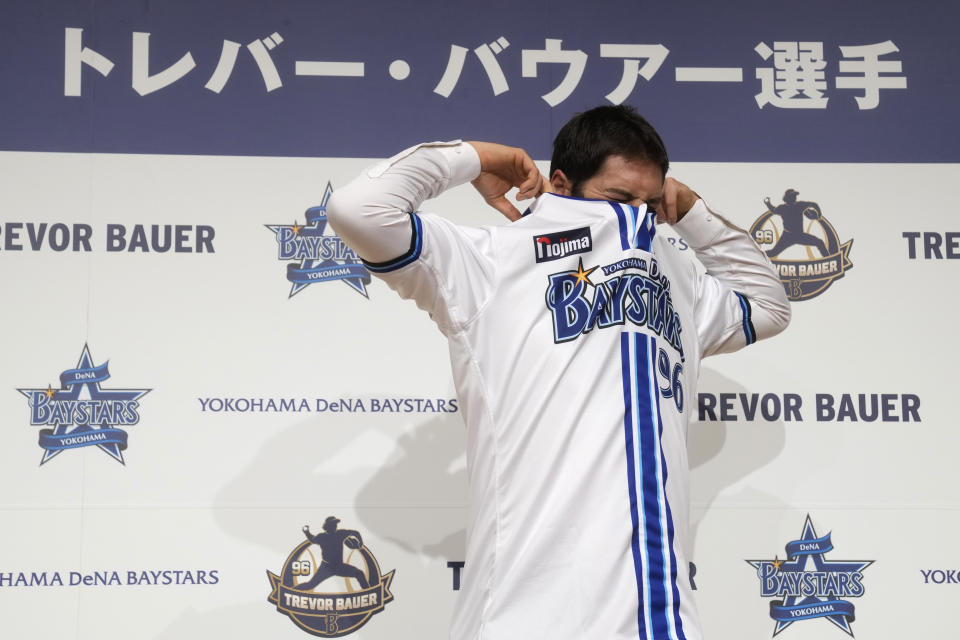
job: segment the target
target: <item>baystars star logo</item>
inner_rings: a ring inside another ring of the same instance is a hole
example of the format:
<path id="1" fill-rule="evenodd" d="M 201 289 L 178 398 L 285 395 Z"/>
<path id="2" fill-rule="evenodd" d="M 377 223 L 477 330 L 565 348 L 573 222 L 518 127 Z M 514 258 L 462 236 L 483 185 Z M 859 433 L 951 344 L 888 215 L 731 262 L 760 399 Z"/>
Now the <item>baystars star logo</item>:
<path id="1" fill-rule="evenodd" d="M 264 225 L 275 234 L 278 246 L 278 260 L 290 262 L 287 266 L 287 280 L 293 284 L 288 297 L 292 297 L 311 284 L 336 280 L 340 280 L 367 298 L 366 286 L 371 282 L 371 277 L 358 255 L 336 235 L 326 233 L 327 222 L 326 206 L 333 189 L 328 182 L 321 205 L 308 209 L 305 214 L 306 222 L 300 226 L 296 221 L 291 225 Z"/>
<path id="2" fill-rule="evenodd" d="M 76 368 L 67 370 L 60 374 L 60 389 L 55 390 L 49 385 L 44 389 L 18 389 L 28 400 L 31 411 L 31 426 L 52 426 L 39 432 L 39 445 L 44 451 L 40 466 L 65 450 L 91 446 L 96 446 L 123 465 L 123 451 L 127 446 L 127 432 L 116 427 L 133 425 L 139 422 L 139 399 L 152 389 L 102 389 L 100 383 L 109 379 L 108 362 L 95 366 L 89 347 L 85 344 Z"/>
<path id="3" fill-rule="evenodd" d="M 864 594 L 863 571 L 874 561 L 827 561 L 824 555 L 833 550 L 830 533 L 818 538 L 808 514 L 800 540 L 791 541 L 785 547 L 788 560 L 746 560 L 756 571 L 761 584 L 761 597 L 782 597 L 770 602 L 770 615 L 776 622 L 773 637 L 797 621 L 825 618 L 852 637 L 851 623 L 855 620 L 854 605 L 844 598 L 859 598 Z M 813 567 L 808 567 L 808 561 L 812 561 Z"/>

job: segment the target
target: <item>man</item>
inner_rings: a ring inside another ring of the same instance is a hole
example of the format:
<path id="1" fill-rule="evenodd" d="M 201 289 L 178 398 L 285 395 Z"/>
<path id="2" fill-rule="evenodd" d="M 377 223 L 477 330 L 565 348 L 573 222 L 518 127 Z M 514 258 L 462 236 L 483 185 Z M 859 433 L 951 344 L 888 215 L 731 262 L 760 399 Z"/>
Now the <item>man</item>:
<path id="1" fill-rule="evenodd" d="M 373 167 L 331 196 L 326 214 L 339 235 L 363 257 L 369 269 L 429 313 L 448 339 L 454 378 L 466 423 L 470 505 L 464 577 L 450 632 L 454 639 L 697 639 L 702 636 L 688 578 L 688 501 L 685 429 L 695 396 L 700 357 L 739 348 L 785 328 L 790 307 L 773 266 L 748 236 L 711 211 L 688 187 L 666 176 L 669 160 L 659 136 L 644 119 L 628 107 L 599 107 L 574 117 L 556 136 L 549 184 L 522 150 L 486 143 L 433 143 L 417 146 Z M 461 227 L 441 217 L 416 213 L 422 201 L 470 180 L 488 202 L 512 220 L 512 224 L 479 229 Z M 704 275 L 655 231 L 654 219 L 673 225 L 712 275 Z M 539 196 L 523 217 L 504 196 L 514 186 L 522 199 Z"/>

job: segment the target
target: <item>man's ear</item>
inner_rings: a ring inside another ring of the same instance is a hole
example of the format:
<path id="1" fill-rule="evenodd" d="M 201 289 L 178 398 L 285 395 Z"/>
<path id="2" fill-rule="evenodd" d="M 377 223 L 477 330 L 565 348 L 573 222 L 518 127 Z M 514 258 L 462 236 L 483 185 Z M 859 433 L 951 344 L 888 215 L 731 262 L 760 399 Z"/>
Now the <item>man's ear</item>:
<path id="1" fill-rule="evenodd" d="M 572 190 L 573 184 L 561 170 L 556 169 L 551 176 L 550 180 L 554 193 L 561 195 L 568 196 L 572 195 Z"/>

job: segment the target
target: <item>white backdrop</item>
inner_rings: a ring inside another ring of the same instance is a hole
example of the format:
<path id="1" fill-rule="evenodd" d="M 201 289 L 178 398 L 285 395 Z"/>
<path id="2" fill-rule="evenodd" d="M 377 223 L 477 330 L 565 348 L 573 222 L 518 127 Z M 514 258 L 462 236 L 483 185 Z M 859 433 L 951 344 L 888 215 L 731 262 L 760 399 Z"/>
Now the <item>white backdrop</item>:
<path id="1" fill-rule="evenodd" d="M 0 616 L 10 638 L 102 638 L 307 637 L 270 602 L 268 571 L 278 574 L 308 525 L 317 533 L 328 515 L 359 531 L 384 572 L 394 570 L 391 601 L 354 638 L 444 638 L 456 592 L 448 562 L 463 560 L 465 509 L 464 433 L 459 414 L 431 410 L 454 397 L 444 341 L 427 316 L 374 280 L 363 295 L 342 281 L 313 283 L 292 297 L 271 225 L 304 225 L 304 210 L 320 203 L 328 181 L 336 190 L 373 159 L 311 159 L 2 152 L 0 161 L 0 273 L 4 311 L 0 407 L 5 436 L 1 451 Z M 956 348 L 953 260 L 910 258 L 904 232 L 951 232 L 947 186 L 958 180 L 957 165 L 862 165 L 677 163 L 671 171 L 746 229 L 790 187 L 818 205 L 843 242 L 851 240 L 850 269 L 818 297 L 794 303 L 793 323 L 783 335 L 742 352 L 705 361 L 700 394 L 735 394 L 725 419 L 693 421 L 690 432 L 697 596 L 707 638 L 769 638 L 774 627 L 752 560 L 784 559 L 786 543 L 800 539 L 808 514 L 818 536 L 833 536 L 827 560 L 875 561 L 863 571 L 864 594 L 854 598 L 857 638 L 952 637 L 954 534 L 959 525 L 952 361 Z M 96 446 L 66 450 L 44 462 L 28 399 L 19 389 L 58 389 L 61 372 L 76 368 L 86 344 L 95 366 L 110 362 L 102 390 L 146 389 L 121 463 Z M 107 252 L 108 224 L 137 225 L 204 225 L 213 228 L 212 253 Z M 829 396 L 837 408 L 844 394 L 894 394 L 898 421 L 818 420 L 817 394 Z M 89 224 L 90 251 L 31 249 L 26 224 Z M 424 206 L 465 224 L 502 223 L 467 186 Z M 801 420 L 746 418 L 739 394 L 799 395 Z M 241 409 L 252 399 L 306 401 L 309 411 L 216 411 L 228 400 Z M 839 638 L 843 632 L 823 618 L 789 626 L 783 638 Z M 899 403 L 908 394 L 919 400 L 919 421 L 904 422 Z M 373 411 L 386 400 L 401 401 L 402 412 Z M 70 585 L 85 574 L 109 583 Z M 329 407 L 342 399 L 355 410 L 336 412 Z"/>

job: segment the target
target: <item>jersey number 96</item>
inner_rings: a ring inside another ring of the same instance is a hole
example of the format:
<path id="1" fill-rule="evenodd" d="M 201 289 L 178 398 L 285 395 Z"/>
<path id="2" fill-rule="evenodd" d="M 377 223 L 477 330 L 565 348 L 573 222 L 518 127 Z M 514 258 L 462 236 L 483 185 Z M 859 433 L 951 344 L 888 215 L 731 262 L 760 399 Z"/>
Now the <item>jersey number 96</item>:
<path id="1" fill-rule="evenodd" d="M 658 355 L 658 368 L 662 381 L 666 383 L 665 386 L 660 387 L 661 395 L 665 398 L 673 398 L 678 411 L 682 413 L 684 400 L 683 396 L 682 375 L 683 371 L 681 363 L 676 363 L 672 367 L 668 354 L 661 348 Z"/>

